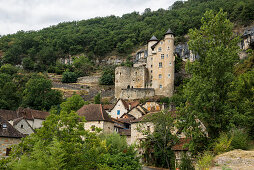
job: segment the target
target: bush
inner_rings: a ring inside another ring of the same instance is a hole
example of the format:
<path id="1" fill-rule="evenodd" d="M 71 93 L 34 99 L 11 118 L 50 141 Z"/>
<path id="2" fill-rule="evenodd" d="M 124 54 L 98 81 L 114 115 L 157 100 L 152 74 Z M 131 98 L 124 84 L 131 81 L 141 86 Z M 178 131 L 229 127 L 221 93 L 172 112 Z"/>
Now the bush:
<path id="1" fill-rule="evenodd" d="M 25 70 L 33 70 L 34 68 L 34 64 L 33 60 L 29 57 L 25 57 L 22 61 L 22 65 Z"/>
<path id="2" fill-rule="evenodd" d="M 62 78 L 62 83 L 76 83 L 77 81 L 77 77 L 75 73 L 73 72 L 69 72 L 67 71 L 63 73 Z"/>
<path id="3" fill-rule="evenodd" d="M 6 65 L 2 65 L 0 69 L 0 73 L 3 73 L 11 75 L 16 74 L 18 70 L 19 69 L 14 66 L 10 64 L 4 64 Z"/>
<path id="4" fill-rule="evenodd" d="M 197 169 L 200 170 L 209 169 L 207 168 L 211 167 L 213 158 L 213 154 L 210 152 L 207 151 L 203 153 L 203 154 L 198 157 L 197 165 Z"/>
<path id="5" fill-rule="evenodd" d="M 225 133 L 221 133 L 215 144 L 214 148 L 214 152 L 217 156 L 217 154 L 222 154 L 220 153 L 226 152 L 230 150 L 231 150 L 231 146 L 232 138 L 228 137 L 230 136 Z"/>
<path id="6" fill-rule="evenodd" d="M 182 157 L 179 167 L 181 170 L 194 170 L 194 169 L 190 156 L 188 156 L 185 152 L 184 154 L 183 152 Z"/>
<path id="7" fill-rule="evenodd" d="M 230 135 L 232 139 L 231 144 L 232 149 L 241 149 L 246 150 L 248 147 L 249 141 L 249 137 L 246 131 L 242 129 L 234 129 L 230 131 Z"/>

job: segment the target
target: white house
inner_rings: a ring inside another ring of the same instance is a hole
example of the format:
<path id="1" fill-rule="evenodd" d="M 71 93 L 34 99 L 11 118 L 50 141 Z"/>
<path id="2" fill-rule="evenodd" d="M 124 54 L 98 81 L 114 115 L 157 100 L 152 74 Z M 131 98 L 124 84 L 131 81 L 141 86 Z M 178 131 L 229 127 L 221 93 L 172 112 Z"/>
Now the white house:
<path id="1" fill-rule="evenodd" d="M 87 130 L 95 131 L 96 128 L 98 128 L 102 129 L 103 132 L 108 133 L 112 133 L 114 130 L 114 123 L 112 120 L 103 108 L 101 104 L 88 104 L 90 105 L 85 105 L 77 111 L 78 115 L 80 116 L 84 116 L 86 121 L 84 125 L 86 127 L 83 127 Z"/>

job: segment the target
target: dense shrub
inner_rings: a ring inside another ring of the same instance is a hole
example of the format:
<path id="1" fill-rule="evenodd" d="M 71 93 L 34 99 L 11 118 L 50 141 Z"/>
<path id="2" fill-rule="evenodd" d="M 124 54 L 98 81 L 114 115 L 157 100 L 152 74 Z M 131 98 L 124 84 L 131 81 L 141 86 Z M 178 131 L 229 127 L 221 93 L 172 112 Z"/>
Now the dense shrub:
<path id="1" fill-rule="evenodd" d="M 249 142 L 249 138 L 248 134 L 245 130 L 241 129 L 234 129 L 230 131 L 230 135 L 232 139 L 231 144 L 232 149 L 242 149 L 244 150 L 248 148 Z"/>
<path id="2" fill-rule="evenodd" d="M 77 75 L 73 72 L 69 72 L 67 71 L 63 73 L 62 78 L 62 83 L 76 83 L 77 81 Z"/>
<path id="3" fill-rule="evenodd" d="M 115 68 L 105 68 L 103 71 L 103 73 L 101 77 L 100 78 L 100 84 L 103 85 L 112 85 L 114 84 L 115 76 Z"/>
<path id="4" fill-rule="evenodd" d="M 222 154 L 220 153 L 226 152 L 230 150 L 231 150 L 231 146 L 232 138 L 230 138 L 228 134 L 224 133 L 221 133 L 219 137 L 215 143 L 214 149 L 214 153 L 217 155 L 218 154 Z"/>
<path id="5" fill-rule="evenodd" d="M 212 165 L 213 155 L 211 152 L 205 151 L 207 152 L 205 152 L 202 154 L 198 156 L 197 164 L 197 168 L 198 170 L 202 170 L 207 169 Z"/>
<path id="6" fill-rule="evenodd" d="M 184 152 L 183 154 L 182 152 L 182 156 L 181 161 L 179 167 L 181 170 L 194 170 L 194 168 L 193 164 L 191 160 L 191 157 L 189 156 Z"/>

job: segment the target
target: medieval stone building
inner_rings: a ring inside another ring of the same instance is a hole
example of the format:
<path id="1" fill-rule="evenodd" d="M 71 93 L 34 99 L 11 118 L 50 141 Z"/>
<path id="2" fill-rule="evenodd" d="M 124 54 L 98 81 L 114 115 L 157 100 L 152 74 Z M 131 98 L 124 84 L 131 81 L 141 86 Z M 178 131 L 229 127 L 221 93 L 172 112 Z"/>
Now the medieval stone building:
<path id="1" fill-rule="evenodd" d="M 169 29 L 164 35 L 163 39 L 159 40 L 154 36 L 150 39 L 147 45 L 147 52 L 144 52 L 145 55 L 139 54 L 143 62 L 144 63 L 134 64 L 134 67 L 124 67 L 126 66 L 117 67 L 115 71 L 115 97 L 125 99 L 138 99 L 146 97 L 161 96 L 165 96 L 170 97 L 173 95 L 174 85 L 174 59 L 175 61 L 174 52 L 174 36 L 173 32 Z"/>

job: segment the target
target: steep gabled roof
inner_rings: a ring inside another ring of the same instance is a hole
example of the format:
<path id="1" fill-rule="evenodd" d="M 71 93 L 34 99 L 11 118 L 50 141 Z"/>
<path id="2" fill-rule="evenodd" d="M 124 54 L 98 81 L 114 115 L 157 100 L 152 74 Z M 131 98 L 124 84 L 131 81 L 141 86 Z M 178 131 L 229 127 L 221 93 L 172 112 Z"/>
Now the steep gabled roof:
<path id="1" fill-rule="evenodd" d="M 28 108 L 20 108 L 22 107 L 18 108 L 17 113 L 19 117 L 24 117 L 26 119 L 30 120 L 37 119 L 41 119 L 45 120 L 47 116 L 48 117 L 49 116 L 49 112 L 48 112 L 37 110 L 32 109 Z"/>
<path id="2" fill-rule="evenodd" d="M 8 110 L 0 109 L 0 116 L 6 120 L 9 121 L 9 120 L 13 120 L 19 117 L 16 111 L 10 110 Z"/>
<path id="3" fill-rule="evenodd" d="M 25 117 L 19 117 L 21 118 L 14 119 L 13 122 L 13 127 L 15 128 L 16 125 L 22 120 L 24 120 L 34 133 L 34 130 L 30 124 L 28 123 L 27 119 L 23 118 Z"/>
<path id="4" fill-rule="evenodd" d="M 18 138 L 19 138 L 25 137 L 25 135 L 24 135 L 17 130 L 6 120 L 2 117 L 0 115 L 0 137 Z"/>
<path id="5" fill-rule="evenodd" d="M 80 116 L 84 116 L 87 121 L 102 121 L 113 122 L 109 116 L 103 108 L 101 104 L 88 104 L 90 105 L 85 105 L 77 111 L 78 115 Z"/>

